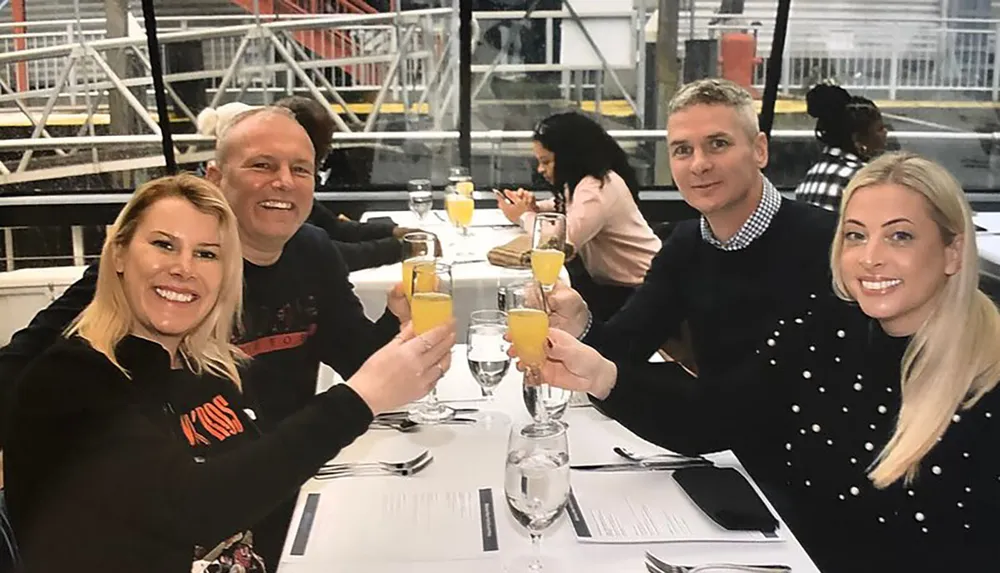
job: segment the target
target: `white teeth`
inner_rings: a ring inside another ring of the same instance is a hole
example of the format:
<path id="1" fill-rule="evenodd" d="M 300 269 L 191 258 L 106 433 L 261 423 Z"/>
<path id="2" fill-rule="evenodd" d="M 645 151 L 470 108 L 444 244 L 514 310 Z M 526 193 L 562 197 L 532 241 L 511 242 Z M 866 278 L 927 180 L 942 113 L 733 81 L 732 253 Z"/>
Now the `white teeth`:
<path id="1" fill-rule="evenodd" d="M 862 286 L 867 290 L 885 290 L 898 285 L 903 281 L 897 279 L 881 281 L 861 281 Z"/>
<path id="2" fill-rule="evenodd" d="M 186 293 L 179 293 L 174 291 L 161 288 L 156 288 L 155 291 L 161 297 L 174 302 L 188 303 L 194 300 L 194 295 Z"/>
<path id="3" fill-rule="evenodd" d="M 291 210 L 293 206 L 290 202 L 282 201 L 271 200 L 267 200 L 260 203 L 261 206 L 265 208 L 277 209 L 286 210 Z"/>

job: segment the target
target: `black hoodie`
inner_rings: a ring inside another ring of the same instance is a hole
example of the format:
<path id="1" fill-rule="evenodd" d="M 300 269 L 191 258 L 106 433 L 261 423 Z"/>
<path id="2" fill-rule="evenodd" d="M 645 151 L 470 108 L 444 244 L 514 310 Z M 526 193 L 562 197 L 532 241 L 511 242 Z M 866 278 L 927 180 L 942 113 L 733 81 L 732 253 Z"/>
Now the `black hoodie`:
<path id="1" fill-rule="evenodd" d="M 117 345 L 116 354 L 129 377 L 79 337 L 58 341 L 27 369 L 18 385 L 5 454 L 6 496 L 26 571 L 178 572 L 190 569 L 195 544 L 210 547 L 236 533 L 250 529 L 315 473 L 320 466 L 366 430 L 373 414 L 353 389 L 341 384 L 316 397 L 261 436 L 245 412 L 239 390 L 227 379 L 170 369 L 169 354 L 158 344 L 130 336 Z"/>

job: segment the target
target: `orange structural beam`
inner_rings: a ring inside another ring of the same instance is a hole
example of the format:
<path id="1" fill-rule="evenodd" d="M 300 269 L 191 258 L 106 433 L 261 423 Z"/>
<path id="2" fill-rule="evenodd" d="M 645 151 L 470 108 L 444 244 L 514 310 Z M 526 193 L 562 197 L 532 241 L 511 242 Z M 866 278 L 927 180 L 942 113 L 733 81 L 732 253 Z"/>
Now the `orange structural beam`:
<path id="1" fill-rule="evenodd" d="M 22 61 L 16 64 L 16 89 L 20 92 L 24 92 L 28 91 L 28 79 L 26 62 Z M 11 4 L 14 23 L 25 23 L 26 19 L 25 0 L 12 0 Z M 21 25 L 14 28 L 14 38 L 15 51 L 23 51 L 27 49 L 25 34 L 27 29 Z"/>

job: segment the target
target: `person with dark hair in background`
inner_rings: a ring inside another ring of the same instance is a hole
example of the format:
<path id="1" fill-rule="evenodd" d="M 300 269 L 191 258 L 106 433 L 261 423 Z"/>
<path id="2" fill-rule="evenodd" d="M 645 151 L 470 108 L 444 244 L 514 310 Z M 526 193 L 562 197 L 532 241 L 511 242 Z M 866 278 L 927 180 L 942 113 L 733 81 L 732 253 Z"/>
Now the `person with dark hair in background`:
<path id="1" fill-rule="evenodd" d="M 660 242 L 638 209 L 638 180 L 625 152 L 598 123 L 580 113 L 568 112 L 550 116 L 538 123 L 533 136 L 533 152 L 538 162 L 537 172 L 554 188 L 554 200 L 536 202 L 533 194 L 522 189 L 502 192 L 511 200 L 498 199 L 498 205 L 512 222 L 518 223 L 530 234 L 537 211 L 557 211 L 567 215 L 567 239 L 579 253 L 579 262 L 571 262 L 568 267 L 574 287 L 587 302 L 595 317 L 605 320 L 621 308 L 638 285 L 642 284 L 653 257 L 660 249 Z"/>
<path id="2" fill-rule="evenodd" d="M 819 84 L 810 89 L 806 97 L 808 114 L 817 119 L 816 138 L 825 145 L 820 160 L 811 167 L 795 191 L 795 198 L 833 211 L 838 211 L 843 189 L 858 170 L 867 162 L 885 151 L 887 143 L 887 130 L 880 111 L 874 102 L 861 96 L 853 96 L 843 88 L 828 84 Z"/>

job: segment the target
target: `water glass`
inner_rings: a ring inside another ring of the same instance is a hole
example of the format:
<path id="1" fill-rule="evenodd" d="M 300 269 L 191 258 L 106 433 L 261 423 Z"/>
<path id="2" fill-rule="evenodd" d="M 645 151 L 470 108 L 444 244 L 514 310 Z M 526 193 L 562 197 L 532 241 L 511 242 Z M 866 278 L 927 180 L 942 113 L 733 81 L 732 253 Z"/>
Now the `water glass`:
<path id="1" fill-rule="evenodd" d="M 433 206 L 432 186 L 430 180 L 424 179 L 414 179 L 409 181 L 407 185 L 409 197 L 409 208 L 416 216 L 419 221 L 423 222 L 431 211 Z"/>
<path id="2" fill-rule="evenodd" d="M 570 491 L 570 478 L 568 441 L 565 428 L 561 426 L 554 432 L 544 435 L 538 435 L 528 426 L 515 425 L 510 433 L 505 464 L 505 495 L 509 509 L 517 522 L 527 530 L 532 540 L 533 557 L 525 569 L 532 572 L 538 572 L 544 569 L 541 557 L 541 536 L 562 514 L 568 502 Z"/>

